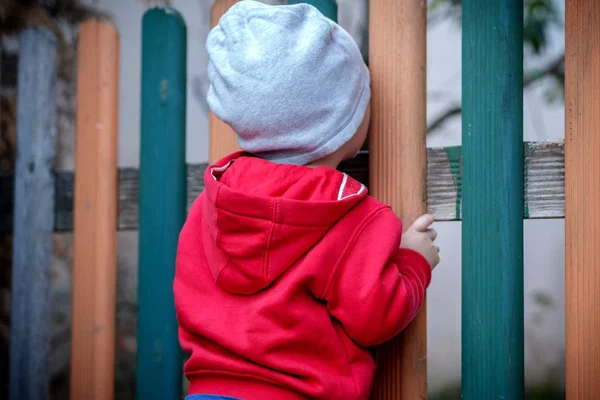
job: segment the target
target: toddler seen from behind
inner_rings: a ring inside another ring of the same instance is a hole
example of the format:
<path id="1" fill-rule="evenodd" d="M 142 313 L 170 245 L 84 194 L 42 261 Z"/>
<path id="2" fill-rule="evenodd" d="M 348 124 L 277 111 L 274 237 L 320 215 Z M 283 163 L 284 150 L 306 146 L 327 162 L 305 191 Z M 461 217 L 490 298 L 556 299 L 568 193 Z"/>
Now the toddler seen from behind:
<path id="1" fill-rule="evenodd" d="M 184 368 L 190 384 L 188 399 L 232 398 L 245 400 L 368 399 L 377 363 L 370 349 L 395 337 L 417 315 L 439 257 L 430 215 L 421 216 L 403 235 L 401 222 L 389 207 L 368 196 L 365 186 L 336 169 L 339 163 L 354 156 L 365 142 L 370 118 L 369 73 L 358 48 L 349 34 L 310 5 L 270 6 L 248 0 L 233 5 L 207 37 L 209 89 L 208 101 L 211 111 L 234 129 L 241 149 L 208 167 L 204 175 L 205 189 L 192 206 L 179 240 L 174 291 L 181 346 L 191 355 Z"/>

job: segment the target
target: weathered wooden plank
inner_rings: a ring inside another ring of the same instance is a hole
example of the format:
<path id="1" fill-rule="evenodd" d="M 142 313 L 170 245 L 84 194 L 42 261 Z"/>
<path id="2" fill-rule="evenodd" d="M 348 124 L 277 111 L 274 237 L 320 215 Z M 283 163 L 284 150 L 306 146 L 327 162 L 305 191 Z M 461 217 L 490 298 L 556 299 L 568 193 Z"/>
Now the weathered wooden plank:
<path id="1" fill-rule="evenodd" d="M 566 399 L 571 400 L 585 400 L 600 397 L 600 303 L 600 214 L 599 210 L 600 196 L 600 4 L 597 0 L 566 0 L 565 64 L 565 102 L 566 172 L 565 270 L 566 332 Z"/>
<path id="2" fill-rule="evenodd" d="M 426 196 L 427 173 L 426 122 L 426 24 L 427 2 L 410 0 L 381 0 L 369 2 L 369 66 L 371 74 L 372 106 L 369 147 L 370 155 L 369 166 L 370 188 L 372 196 L 391 206 L 407 226 L 427 211 Z M 381 347 L 379 362 L 371 396 L 373 400 L 394 399 L 410 400 L 427 398 L 427 358 L 426 305 L 424 304 L 416 317 L 401 334 Z"/>
<path id="3" fill-rule="evenodd" d="M 56 91 L 57 39 L 50 31 L 38 28 L 28 28 L 20 34 L 19 43 L 20 54 L 18 67 L 17 116 L 17 151 L 14 188 L 15 207 L 14 212 L 13 260 L 12 273 L 12 300 L 10 342 L 10 400 L 49 399 L 50 300 L 50 270 L 52 258 L 54 216 L 54 194 L 55 188 L 53 171 L 56 149 Z"/>
<path id="4" fill-rule="evenodd" d="M 186 26 L 181 14 L 169 7 L 152 8 L 144 13 L 142 24 L 141 135 L 139 210 L 139 261 L 137 354 L 136 371 L 136 399 L 177 400 L 181 398 L 182 386 L 182 353 L 178 338 L 178 327 L 173 292 L 173 285 L 178 238 L 186 217 L 186 165 L 185 161 L 186 131 Z"/>
<path id="5" fill-rule="evenodd" d="M 91 19 L 80 24 L 78 42 L 76 144 L 76 166 L 74 211 L 73 307 L 71 337 L 71 399 L 110 400 L 114 394 L 116 259 L 117 208 L 115 200 L 118 192 L 117 177 L 119 38 L 115 28 L 110 22 Z"/>
<path id="6" fill-rule="evenodd" d="M 531 219 L 564 218 L 565 189 L 564 141 L 556 142 L 529 142 L 524 144 L 524 191 L 525 208 L 524 218 Z M 427 166 L 427 202 L 428 212 L 432 213 L 438 221 L 453 221 L 461 219 L 462 197 L 462 170 L 461 146 L 441 148 L 429 148 Z M 134 230 L 138 228 L 139 170 L 132 168 L 124 168 L 119 170 L 118 226 L 119 230 Z M 56 175 L 55 231 L 72 231 L 73 197 L 73 184 L 74 174 L 70 172 L 63 172 Z M 13 176 L 0 176 L 0 232 L 8 232 L 12 231 L 13 189 Z M 203 187 L 203 174 L 206 164 L 187 164 L 187 203 L 188 209 Z M 340 169 L 369 187 L 368 166 L 368 153 L 364 152 L 355 159 L 341 165 Z"/>
<path id="7" fill-rule="evenodd" d="M 524 148 L 524 218 L 555 218 L 564 216 L 565 194 L 565 160 L 564 141 L 550 142 L 528 143 Z"/>
<path id="8" fill-rule="evenodd" d="M 564 141 L 554 142 L 528 142 L 524 144 L 524 219 L 564 218 L 564 208 L 565 194 L 564 190 L 565 178 L 564 157 Z M 427 193 L 428 211 L 434 215 L 438 221 L 462 220 L 462 155 L 460 146 L 428 149 L 428 182 Z"/>

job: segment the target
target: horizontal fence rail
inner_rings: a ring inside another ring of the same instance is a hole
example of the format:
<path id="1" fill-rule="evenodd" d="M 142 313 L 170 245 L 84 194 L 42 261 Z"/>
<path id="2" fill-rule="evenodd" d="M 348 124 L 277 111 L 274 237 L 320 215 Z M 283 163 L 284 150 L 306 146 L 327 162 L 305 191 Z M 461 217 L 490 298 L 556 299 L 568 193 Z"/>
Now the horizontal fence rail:
<path id="1" fill-rule="evenodd" d="M 524 142 L 524 179 L 525 219 L 564 218 L 565 183 L 564 156 L 564 140 L 554 142 Z M 428 148 L 428 169 L 427 191 L 428 212 L 434 215 L 438 221 L 456 221 L 461 219 L 462 191 L 462 176 L 461 146 L 439 148 Z M 119 170 L 119 205 L 118 226 L 119 230 L 136 230 L 138 226 L 139 170 L 132 168 L 124 168 Z M 73 222 L 74 172 L 63 172 L 56 175 L 55 231 L 71 231 Z M 12 229 L 13 187 L 13 176 L 1 176 L 0 181 L 0 232 L 8 232 Z M 207 164 L 187 164 L 187 202 L 188 208 L 203 189 L 203 173 Z M 362 153 L 357 158 L 342 165 L 340 169 L 356 179 L 368 185 L 368 153 Z"/>

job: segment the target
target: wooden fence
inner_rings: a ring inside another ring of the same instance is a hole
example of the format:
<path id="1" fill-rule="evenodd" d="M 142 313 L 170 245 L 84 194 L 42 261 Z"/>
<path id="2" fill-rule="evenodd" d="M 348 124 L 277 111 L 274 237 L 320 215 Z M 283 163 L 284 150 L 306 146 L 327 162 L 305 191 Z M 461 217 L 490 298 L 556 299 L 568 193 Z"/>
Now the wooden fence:
<path id="1" fill-rule="evenodd" d="M 407 223 L 427 210 L 439 221 L 463 221 L 463 314 L 463 395 L 464 399 L 501 398 L 518 400 L 524 395 L 523 338 L 523 219 L 565 218 L 566 248 L 567 399 L 588 399 L 600 390 L 600 248 L 596 240 L 600 237 L 600 40 L 600 4 L 595 0 L 566 0 L 566 140 L 557 142 L 523 143 L 522 104 L 523 0 L 463 0 L 463 147 L 425 149 L 426 1 L 382 0 L 370 2 L 370 60 L 373 114 L 369 149 L 339 168 L 367 185 L 375 197 L 390 204 Z M 43 29 L 26 29 L 21 35 L 18 92 L 18 152 L 15 176 L 0 176 L 0 232 L 14 234 L 13 293 L 11 339 L 11 399 L 48 399 L 49 271 L 53 232 L 75 230 L 73 333 L 71 391 L 72 398 L 111 399 L 114 376 L 114 305 L 117 230 L 140 230 L 140 261 L 137 393 L 144 398 L 179 399 L 181 394 L 181 361 L 171 287 L 177 236 L 191 203 L 203 189 L 204 164 L 185 165 L 186 27 L 180 15 L 170 7 L 149 10 L 143 18 L 141 169 L 117 169 L 118 35 L 109 21 L 91 20 L 80 26 L 76 173 L 53 173 L 56 115 L 56 38 Z M 404 334 L 385 347 L 374 390 L 374 399 L 426 399 L 426 307 Z M 232 129 L 211 115 L 209 148 L 211 162 L 238 148 Z M 328 17 L 336 21 L 337 7 L 334 0 L 310 0 Z M 236 0 L 216 0 L 211 13 L 212 26 Z"/>

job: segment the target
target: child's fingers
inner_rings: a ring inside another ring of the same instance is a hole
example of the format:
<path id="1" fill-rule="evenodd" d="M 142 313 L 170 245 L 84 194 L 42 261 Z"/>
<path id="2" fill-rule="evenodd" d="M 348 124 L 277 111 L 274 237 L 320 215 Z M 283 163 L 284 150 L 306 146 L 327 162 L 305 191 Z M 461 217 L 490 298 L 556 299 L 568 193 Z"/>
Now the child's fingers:
<path id="1" fill-rule="evenodd" d="M 417 231 L 421 232 L 425 232 L 434 221 L 434 217 L 433 216 L 429 214 L 425 214 L 415 220 L 415 221 L 411 226 L 411 228 Z"/>
<path id="2" fill-rule="evenodd" d="M 437 237 L 437 231 L 434 229 L 430 228 L 425 231 L 425 232 L 431 241 L 435 241 L 435 240 Z"/>

